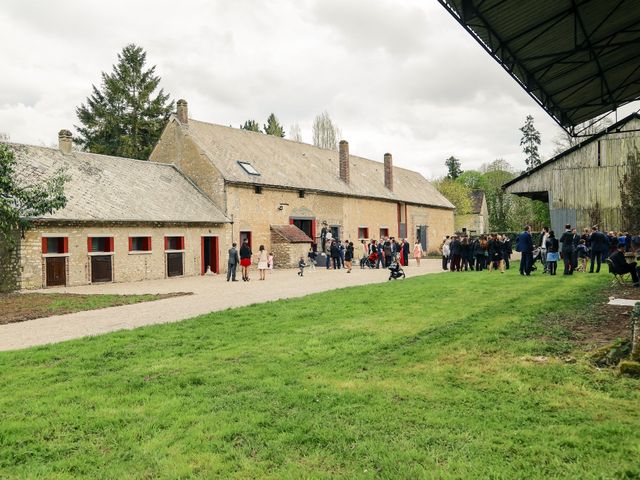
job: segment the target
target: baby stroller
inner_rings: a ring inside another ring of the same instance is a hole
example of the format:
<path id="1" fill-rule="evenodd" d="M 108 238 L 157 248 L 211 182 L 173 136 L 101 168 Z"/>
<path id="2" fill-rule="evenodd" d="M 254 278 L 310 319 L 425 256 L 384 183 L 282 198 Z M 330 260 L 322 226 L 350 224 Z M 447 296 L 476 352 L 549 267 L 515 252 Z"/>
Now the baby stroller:
<path id="1" fill-rule="evenodd" d="M 389 280 L 401 278 L 405 278 L 405 274 L 398 261 L 394 260 L 394 262 L 393 260 L 388 268 L 390 272 Z"/>
<path id="2" fill-rule="evenodd" d="M 540 247 L 538 247 L 533 250 L 532 254 L 532 258 L 531 271 L 535 271 L 537 270 L 536 263 L 538 261 L 542 262 L 542 251 Z"/>
<path id="3" fill-rule="evenodd" d="M 377 252 L 373 252 L 367 257 L 366 257 L 362 260 L 362 264 L 361 267 L 364 268 L 366 267 L 371 268 L 375 268 L 378 257 L 378 256 Z"/>

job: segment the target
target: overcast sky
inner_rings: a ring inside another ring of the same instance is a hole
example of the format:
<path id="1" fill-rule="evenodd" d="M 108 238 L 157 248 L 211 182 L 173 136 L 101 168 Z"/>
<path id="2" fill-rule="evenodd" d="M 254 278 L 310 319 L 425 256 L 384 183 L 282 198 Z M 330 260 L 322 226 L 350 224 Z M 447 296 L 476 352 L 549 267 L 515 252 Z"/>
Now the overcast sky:
<path id="1" fill-rule="evenodd" d="M 445 173 L 444 160 L 452 154 L 461 160 L 463 169 L 471 169 L 501 157 L 519 169 L 525 168 L 518 129 L 530 113 L 542 135 L 541 155 L 551 157 L 553 139 L 561 131 L 548 115 L 502 70 L 435 0 L 210 0 L 154 1 L 112 0 L 105 2 L 82 0 L 2 0 L 0 7 L 0 132 L 9 134 L 12 141 L 40 145 L 56 145 L 58 130 L 78 124 L 74 109 L 91 93 L 91 84 L 99 84 L 101 71 L 110 71 L 120 49 L 130 42 L 145 48 L 149 65 L 156 65 L 163 87 L 175 99 L 187 99 L 191 118 L 236 127 L 251 117 L 264 124 L 269 113 L 274 112 L 288 133 L 292 124 L 299 123 L 304 141 L 310 142 L 313 117 L 326 109 L 350 145 L 350 153 L 381 161 L 385 152 L 393 152 L 395 164 L 417 170 L 430 179 Z"/>

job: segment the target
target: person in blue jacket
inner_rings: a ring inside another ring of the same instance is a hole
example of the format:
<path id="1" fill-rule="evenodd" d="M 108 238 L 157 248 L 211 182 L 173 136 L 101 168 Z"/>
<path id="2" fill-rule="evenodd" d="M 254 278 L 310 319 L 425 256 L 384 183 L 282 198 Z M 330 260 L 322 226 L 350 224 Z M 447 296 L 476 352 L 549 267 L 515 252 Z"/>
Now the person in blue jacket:
<path id="1" fill-rule="evenodd" d="M 520 274 L 528 276 L 530 275 L 533 262 L 533 241 L 530 232 L 530 227 L 526 225 L 523 231 L 518 235 L 516 243 L 516 250 L 521 253 Z"/>

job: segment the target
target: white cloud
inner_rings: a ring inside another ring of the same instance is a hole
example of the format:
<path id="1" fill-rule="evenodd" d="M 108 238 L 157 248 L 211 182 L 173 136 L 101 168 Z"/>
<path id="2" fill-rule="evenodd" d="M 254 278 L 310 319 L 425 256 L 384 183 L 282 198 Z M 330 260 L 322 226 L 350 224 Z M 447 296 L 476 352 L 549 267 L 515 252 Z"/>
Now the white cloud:
<path id="1" fill-rule="evenodd" d="M 110 71 L 118 52 L 129 42 L 146 48 L 148 61 L 162 78 L 162 86 L 174 99 L 187 98 L 193 118 L 236 127 L 251 117 L 263 125 L 269 113 L 274 112 L 285 127 L 298 122 L 305 140 L 310 140 L 313 117 L 326 109 L 341 129 L 354 154 L 380 160 L 386 151 L 394 153 L 394 163 L 434 176 L 444 173 L 444 159 L 453 154 L 462 160 L 463 168 L 469 169 L 501 157 L 522 169 L 519 129 L 527 114 L 533 114 L 543 138 L 542 154 L 549 155 L 559 128 L 435 1 L 303 0 L 298 2 L 247 0 L 186 0 L 182 2 L 113 0 L 109 2 L 4 0 L 0 6 L 0 61 L 4 68 L 0 77 L 0 132 L 10 133 L 12 141 L 39 144 L 55 144 L 58 130 L 76 125 L 75 109 L 91 94 L 91 84 L 99 85 L 101 71 Z"/>

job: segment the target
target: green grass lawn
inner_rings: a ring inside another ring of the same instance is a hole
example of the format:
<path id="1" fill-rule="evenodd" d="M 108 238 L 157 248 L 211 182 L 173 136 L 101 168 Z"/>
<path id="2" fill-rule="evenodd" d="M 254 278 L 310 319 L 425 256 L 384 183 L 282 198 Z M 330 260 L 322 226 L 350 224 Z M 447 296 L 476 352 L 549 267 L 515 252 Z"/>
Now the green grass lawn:
<path id="1" fill-rule="evenodd" d="M 522 278 L 513 269 L 507 273 L 448 273 L 342 290 L 215 313 L 174 324 L 149 327 L 17 352 L 0 353 L 0 478 L 226 478 L 430 478 L 515 479 L 640 478 L 640 382 L 590 366 L 568 332 L 548 319 L 588 315 L 592 304 L 602 300 L 607 274 Z M 574 364 L 560 360 L 569 353 L 578 359 Z M 549 357 L 547 362 L 531 361 L 536 355 Z"/>

